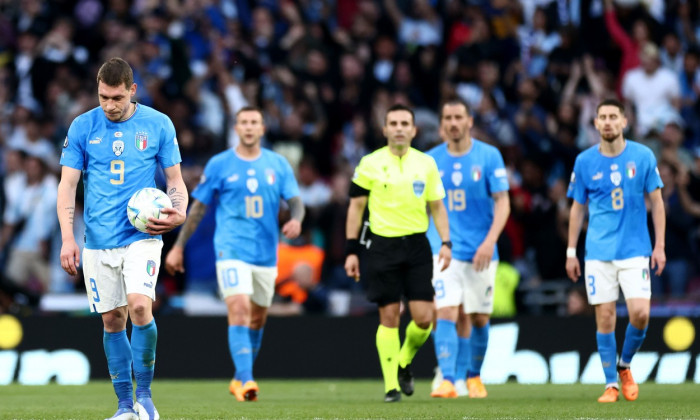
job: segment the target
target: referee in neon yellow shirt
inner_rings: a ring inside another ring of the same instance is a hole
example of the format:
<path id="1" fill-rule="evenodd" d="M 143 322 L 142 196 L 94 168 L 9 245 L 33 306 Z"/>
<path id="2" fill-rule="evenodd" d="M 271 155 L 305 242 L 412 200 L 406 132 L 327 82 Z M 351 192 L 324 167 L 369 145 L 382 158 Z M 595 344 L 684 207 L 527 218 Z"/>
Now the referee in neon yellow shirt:
<path id="1" fill-rule="evenodd" d="M 410 367 L 413 357 L 429 336 L 432 328 L 434 290 L 431 282 L 433 265 L 430 246 L 425 234 L 428 228 L 428 206 L 442 241 L 439 258 L 443 271 L 451 261 L 451 246 L 447 213 L 443 203 L 445 193 L 436 163 L 431 157 L 409 146 L 416 133 L 413 110 L 402 105 L 394 105 L 386 113 L 383 133 L 388 141 L 388 145 L 362 158 L 356 169 L 350 189 L 350 200 L 346 228 L 347 245 L 345 269 L 349 276 L 359 279 L 359 265 L 358 254 L 361 248 L 358 237 L 365 208 L 369 204 L 371 237 L 367 242 L 367 255 L 368 299 L 378 304 L 380 320 L 376 340 L 385 386 L 385 402 L 401 401 L 401 392 L 411 396 L 414 390 L 413 375 Z M 399 339 L 400 303 L 402 295 L 406 297 L 412 318 L 406 329 L 405 339 L 402 347 Z"/>

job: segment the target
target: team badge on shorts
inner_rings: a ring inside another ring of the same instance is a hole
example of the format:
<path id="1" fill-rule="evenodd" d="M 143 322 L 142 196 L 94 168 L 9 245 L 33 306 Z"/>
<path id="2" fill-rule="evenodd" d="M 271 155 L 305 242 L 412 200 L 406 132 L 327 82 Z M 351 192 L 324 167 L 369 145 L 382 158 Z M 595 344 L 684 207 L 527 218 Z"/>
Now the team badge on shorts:
<path id="1" fill-rule="evenodd" d="M 412 185 L 413 187 L 414 194 L 418 197 L 419 197 L 423 194 L 425 186 L 425 182 L 421 180 L 414 180 Z"/>
<path id="2" fill-rule="evenodd" d="M 152 260 L 148 260 L 146 267 L 146 271 L 149 276 L 154 276 L 156 272 L 156 263 Z"/>

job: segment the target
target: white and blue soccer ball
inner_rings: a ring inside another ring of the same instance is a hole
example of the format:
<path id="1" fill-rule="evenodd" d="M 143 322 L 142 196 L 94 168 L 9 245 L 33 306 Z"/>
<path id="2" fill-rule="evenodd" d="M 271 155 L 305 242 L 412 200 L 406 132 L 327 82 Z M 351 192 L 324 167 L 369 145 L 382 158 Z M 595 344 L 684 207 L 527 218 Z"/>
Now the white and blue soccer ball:
<path id="1" fill-rule="evenodd" d="M 130 223 L 138 230 L 142 232 L 146 232 L 146 226 L 150 217 L 161 219 L 167 218 L 167 214 L 160 212 L 164 208 L 172 208 L 172 203 L 168 196 L 161 190 L 154 188 L 143 188 L 134 193 L 128 202 L 127 207 L 127 216 Z"/>

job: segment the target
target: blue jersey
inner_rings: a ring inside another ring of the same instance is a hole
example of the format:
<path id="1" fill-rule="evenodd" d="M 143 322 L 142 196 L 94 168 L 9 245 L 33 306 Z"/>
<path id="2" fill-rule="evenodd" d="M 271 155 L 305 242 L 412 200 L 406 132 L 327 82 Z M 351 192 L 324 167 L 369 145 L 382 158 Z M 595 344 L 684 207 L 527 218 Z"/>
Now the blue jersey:
<path id="1" fill-rule="evenodd" d="M 586 260 L 594 260 L 609 261 L 651 255 L 652 249 L 647 224 L 647 213 L 644 195 L 664 186 L 659 175 L 655 158 L 650 148 L 627 139 L 625 148 L 618 156 L 608 157 L 601 154 L 598 145 L 593 146 L 581 153 L 576 159 L 567 194 L 571 198 L 584 205 L 589 201 L 589 221 L 586 239 Z"/>
<path id="2" fill-rule="evenodd" d="M 501 155 L 497 148 L 472 138 L 472 145 L 469 151 L 460 156 L 452 155 L 447 148 L 447 143 L 440 144 L 428 152 L 436 161 L 446 193 L 444 201 L 448 214 L 450 230 L 450 238 L 453 244 L 452 257 L 459 260 L 471 262 L 476 251 L 487 235 L 494 217 L 494 202 L 491 194 L 509 190 L 506 169 Z M 431 217 L 428 235 L 433 253 L 438 255 L 441 245 L 441 239 Z M 498 250 L 494 247 L 493 260 L 498 259 Z"/>
<path id="3" fill-rule="evenodd" d="M 216 200 L 216 228 L 214 236 L 214 244 L 217 260 L 234 259 L 261 266 L 275 266 L 277 261 L 277 251 L 279 232 L 278 216 L 281 197 L 287 200 L 299 195 L 299 188 L 290 165 L 285 158 L 275 152 L 262 148 L 260 156 L 252 160 L 242 159 L 232 148 L 216 155 L 207 163 L 200 183 L 191 196 L 205 204 L 209 205 Z"/>
<path id="4" fill-rule="evenodd" d="M 126 210 L 128 200 L 138 189 L 155 186 L 154 178 L 158 163 L 165 169 L 181 162 L 174 126 L 166 115 L 138 103 L 134 114 L 126 121 L 114 122 L 108 120 L 99 106 L 75 118 L 70 127 L 63 148 L 60 164 L 83 171 L 84 189 L 85 247 L 89 249 L 108 249 L 125 246 L 136 241 L 155 237 L 136 230 L 128 221 Z"/>

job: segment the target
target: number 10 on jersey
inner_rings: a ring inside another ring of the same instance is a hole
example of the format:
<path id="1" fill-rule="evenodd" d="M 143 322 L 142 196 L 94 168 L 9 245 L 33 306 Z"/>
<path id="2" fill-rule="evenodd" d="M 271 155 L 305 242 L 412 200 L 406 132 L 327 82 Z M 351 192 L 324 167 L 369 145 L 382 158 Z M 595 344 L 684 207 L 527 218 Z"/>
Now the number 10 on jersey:
<path id="1" fill-rule="evenodd" d="M 262 196 L 246 196 L 245 198 L 246 218 L 261 218 L 263 215 L 263 203 Z"/>

